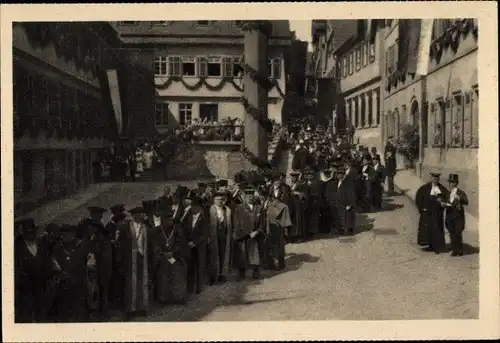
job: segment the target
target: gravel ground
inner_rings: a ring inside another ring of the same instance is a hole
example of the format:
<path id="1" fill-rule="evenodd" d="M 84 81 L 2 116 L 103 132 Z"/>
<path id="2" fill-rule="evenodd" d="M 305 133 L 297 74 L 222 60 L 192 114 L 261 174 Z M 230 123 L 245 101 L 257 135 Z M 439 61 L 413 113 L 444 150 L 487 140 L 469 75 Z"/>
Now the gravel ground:
<path id="1" fill-rule="evenodd" d="M 413 204 L 406 196 L 399 196 L 389 200 L 385 211 L 359 216 L 359 233 L 350 238 L 325 236 L 306 243 L 287 245 L 287 271 L 279 274 L 266 273 L 264 280 L 258 281 L 229 282 L 224 285 L 208 287 L 199 295 L 193 297 L 186 306 L 170 306 L 154 309 L 147 321 L 199 321 L 332 320 L 336 319 L 355 320 L 467 319 L 478 318 L 479 296 L 478 254 L 471 247 L 471 255 L 453 258 L 448 254 L 437 255 L 421 251 L 415 244 L 417 215 Z"/>

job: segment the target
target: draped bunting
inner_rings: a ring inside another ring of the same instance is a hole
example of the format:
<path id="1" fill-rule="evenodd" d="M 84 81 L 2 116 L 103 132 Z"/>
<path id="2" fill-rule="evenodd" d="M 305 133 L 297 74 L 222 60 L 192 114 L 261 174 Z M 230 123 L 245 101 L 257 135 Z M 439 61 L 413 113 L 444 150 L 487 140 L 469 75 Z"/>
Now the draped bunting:
<path id="1" fill-rule="evenodd" d="M 461 20 L 456 20 L 448 30 L 439 37 L 434 40 L 431 45 L 430 52 L 430 57 L 436 60 L 437 63 L 439 63 L 441 59 L 443 53 L 445 49 L 451 48 L 455 52 L 457 51 L 460 43 L 460 38 L 466 38 L 468 34 L 472 32 L 476 40 L 477 38 L 477 26 L 475 24 L 473 19 L 463 19 Z"/>
<path id="2" fill-rule="evenodd" d="M 414 74 L 416 71 L 420 33 L 421 24 L 421 20 L 417 20 L 401 19 L 398 26 L 399 34 L 398 64 L 397 68 L 400 73 L 400 77 L 408 73 Z"/>
<path id="3" fill-rule="evenodd" d="M 259 110 L 253 106 L 249 104 L 248 100 L 244 97 L 241 97 L 240 100 L 244 107 L 246 112 L 251 115 L 251 116 L 261 124 L 268 133 L 272 133 L 273 127 L 272 121 L 267 118 L 265 118 Z"/>
<path id="4" fill-rule="evenodd" d="M 272 165 L 267 160 L 261 159 L 256 156 L 252 153 L 242 144 L 241 147 L 241 151 L 244 155 L 251 163 L 259 168 L 266 170 L 272 169 Z"/>

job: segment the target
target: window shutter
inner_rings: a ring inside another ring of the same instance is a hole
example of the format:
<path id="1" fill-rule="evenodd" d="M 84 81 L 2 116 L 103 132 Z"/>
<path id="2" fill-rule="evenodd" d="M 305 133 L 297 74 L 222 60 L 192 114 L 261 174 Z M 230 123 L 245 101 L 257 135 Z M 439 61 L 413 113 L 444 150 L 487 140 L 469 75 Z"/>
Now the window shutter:
<path id="1" fill-rule="evenodd" d="M 223 70 L 222 71 L 223 77 L 231 77 L 233 76 L 232 59 L 231 57 L 223 57 L 222 60 L 222 66 Z"/>
<path id="2" fill-rule="evenodd" d="M 463 95 L 461 94 L 455 98 L 456 100 L 455 104 L 456 106 L 454 120 L 454 126 L 456 131 L 455 134 L 455 143 L 457 147 L 462 147 L 464 143 L 464 129 L 463 111 L 464 107 L 463 102 Z"/>
<path id="3" fill-rule="evenodd" d="M 430 108 L 428 122 L 428 133 L 429 131 L 428 140 L 428 145 L 431 146 L 435 146 L 436 124 L 436 119 L 437 105 L 435 101 L 430 104 Z"/>
<path id="4" fill-rule="evenodd" d="M 468 92 L 463 95 L 463 128 L 464 146 L 467 147 L 471 146 L 471 129 L 472 129 L 471 125 L 472 121 L 471 114 L 472 114 L 471 107 L 471 92 Z"/>
<path id="5" fill-rule="evenodd" d="M 207 64 L 208 62 L 206 57 L 198 57 L 196 58 L 197 64 L 197 68 L 198 76 L 201 77 L 207 77 L 208 73 L 208 66 Z"/>
<path id="6" fill-rule="evenodd" d="M 451 128 L 452 122 L 452 116 L 451 105 L 452 101 L 448 98 L 445 102 L 445 116 L 444 120 L 445 132 L 445 138 L 444 142 L 446 147 L 452 146 L 451 141 L 451 136 L 452 132 Z"/>

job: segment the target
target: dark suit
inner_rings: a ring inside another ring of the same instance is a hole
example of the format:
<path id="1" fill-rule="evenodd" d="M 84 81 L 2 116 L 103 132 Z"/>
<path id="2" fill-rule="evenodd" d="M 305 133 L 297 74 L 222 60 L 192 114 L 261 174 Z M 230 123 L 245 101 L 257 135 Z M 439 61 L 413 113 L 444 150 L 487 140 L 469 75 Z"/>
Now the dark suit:
<path id="1" fill-rule="evenodd" d="M 392 145 L 387 145 L 384 152 L 385 162 L 386 173 L 388 185 L 388 193 L 393 195 L 394 191 L 394 177 L 396 173 L 397 166 L 396 161 L 396 148 L 391 144 Z"/>
<path id="2" fill-rule="evenodd" d="M 355 227 L 356 215 L 356 196 L 355 191 L 354 182 L 348 178 L 346 178 L 339 183 L 338 182 L 337 195 L 337 214 L 339 218 L 340 227 L 338 228 L 341 230 L 345 230 L 349 232 L 353 232 Z M 349 209 L 345 208 L 349 205 Z"/>
<path id="3" fill-rule="evenodd" d="M 311 235 L 317 234 L 319 230 L 320 216 L 321 212 L 320 211 L 323 206 L 323 197 L 322 182 L 318 180 L 315 180 L 310 183 L 306 182 L 308 186 L 308 195 L 309 201 L 307 210 L 306 215 L 306 222 L 309 227 L 308 234 Z"/>
<path id="4" fill-rule="evenodd" d="M 191 248 L 188 263 L 188 273 L 187 277 L 188 281 L 188 291 L 192 292 L 193 290 L 197 293 L 201 293 L 202 283 L 204 282 L 206 263 L 206 247 L 208 236 L 208 220 L 206 212 L 199 208 L 196 210 L 190 209 L 182 222 L 184 232 L 187 242 L 192 242 L 196 245 Z M 196 220 L 194 214 L 195 213 L 199 213 Z"/>
<path id="5" fill-rule="evenodd" d="M 384 167 L 380 164 L 373 167 L 374 174 L 372 182 L 372 203 L 375 209 L 382 209 L 383 189 L 383 184 L 385 180 L 386 172 Z"/>
<path id="6" fill-rule="evenodd" d="M 308 150 L 304 147 L 300 147 L 294 154 L 293 156 L 292 165 L 292 169 L 297 170 L 303 171 L 310 162 L 311 158 Z"/>
<path id="7" fill-rule="evenodd" d="M 468 205 L 468 198 L 464 191 L 458 188 L 456 194 L 459 198 L 459 200 L 455 199 L 451 204 L 452 206 L 446 208 L 446 216 L 445 223 L 450 235 L 451 244 L 453 252 L 458 253 L 463 253 L 463 244 L 462 233 L 465 228 L 465 213 L 464 206 Z M 444 200 L 448 201 L 451 199 L 446 199 Z"/>
<path id="8" fill-rule="evenodd" d="M 325 205 L 325 214 L 328 219 L 328 225 L 330 232 L 333 232 L 334 228 L 339 227 L 337 211 L 337 202 L 338 180 L 335 178 L 331 178 L 324 182 L 323 189 L 323 197 Z"/>

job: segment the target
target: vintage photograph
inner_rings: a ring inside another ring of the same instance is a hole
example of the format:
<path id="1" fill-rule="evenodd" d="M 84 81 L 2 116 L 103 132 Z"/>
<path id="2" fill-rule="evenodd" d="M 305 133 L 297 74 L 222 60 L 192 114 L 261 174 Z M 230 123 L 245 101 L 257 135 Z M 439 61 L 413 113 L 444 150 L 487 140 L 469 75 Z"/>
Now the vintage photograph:
<path id="1" fill-rule="evenodd" d="M 499 311 L 498 207 L 496 198 L 497 138 L 495 116 L 499 99 L 490 79 L 498 74 L 490 57 L 497 56 L 497 46 L 479 39 L 493 32 L 491 21 L 476 10 L 445 10 L 444 2 L 434 4 L 434 12 L 424 12 L 422 4 L 386 6 L 375 4 L 249 4 L 245 12 L 240 5 L 123 5 L 123 13 L 97 5 L 42 5 L 30 11 L 2 5 L 2 235 L 3 329 L 10 341 L 219 340 L 273 339 L 286 340 L 400 338 L 466 338 L 466 330 L 491 337 Z"/>
<path id="2" fill-rule="evenodd" d="M 477 156 L 479 144 L 478 21 L 473 18 L 441 19 L 120 21 L 114 22 L 13 22 L 13 66 L 15 323 L 137 321 L 218 321 L 287 320 L 476 319 L 479 311 L 478 170 Z"/>

